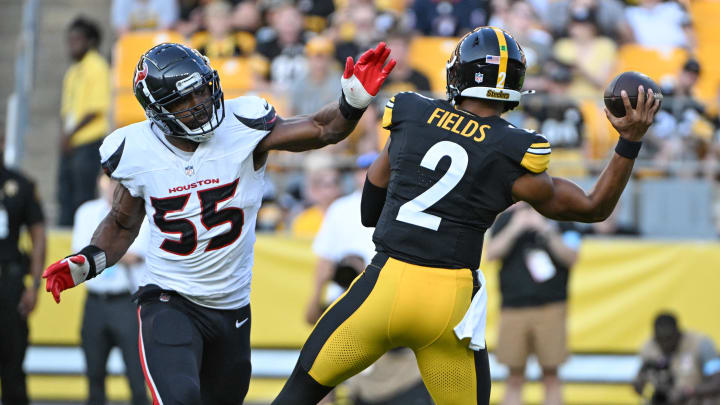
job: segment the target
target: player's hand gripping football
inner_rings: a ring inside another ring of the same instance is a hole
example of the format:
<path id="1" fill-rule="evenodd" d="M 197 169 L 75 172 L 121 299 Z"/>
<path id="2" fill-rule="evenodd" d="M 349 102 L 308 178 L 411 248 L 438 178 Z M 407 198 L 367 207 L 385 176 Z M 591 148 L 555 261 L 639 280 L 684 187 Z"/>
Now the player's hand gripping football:
<path id="1" fill-rule="evenodd" d="M 60 260 L 50 265 L 43 273 L 42 277 L 46 279 L 46 291 L 51 292 L 56 302 L 60 303 L 60 293 L 85 281 L 90 273 L 90 265 L 88 260 L 84 255 L 78 254 Z"/>
<path id="2" fill-rule="evenodd" d="M 346 100 L 352 107 L 360 109 L 366 108 L 377 94 L 381 86 L 396 64 L 396 60 L 392 59 L 386 65 L 384 64 L 391 52 L 384 42 L 380 42 L 375 49 L 371 49 L 362 54 L 355 64 L 352 57 L 347 58 L 344 72 L 341 81 L 342 89 Z"/>
<path id="3" fill-rule="evenodd" d="M 630 100 L 626 91 L 622 89 L 621 96 L 626 112 L 625 117 L 616 117 L 605 107 L 605 111 L 607 118 L 623 138 L 632 141 L 640 141 L 653 122 L 656 113 L 660 107 L 660 100 L 655 98 L 652 89 L 648 89 L 647 94 L 642 85 L 638 87 L 637 108 L 632 108 Z"/>

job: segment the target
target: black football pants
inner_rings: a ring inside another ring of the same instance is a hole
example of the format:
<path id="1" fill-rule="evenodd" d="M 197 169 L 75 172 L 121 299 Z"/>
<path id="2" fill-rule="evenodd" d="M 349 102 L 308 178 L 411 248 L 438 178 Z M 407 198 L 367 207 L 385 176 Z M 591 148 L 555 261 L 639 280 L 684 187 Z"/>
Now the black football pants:
<path id="1" fill-rule="evenodd" d="M 172 405 L 209 405 L 242 404 L 248 389 L 251 374 L 250 351 L 250 305 L 234 310 L 216 310 L 200 306 L 191 302 L 174 292 L 162 290 L 156 286 L 143 286 L 138 292 L 138 320 L 140 327 L 140 361 L 155 404 Z"/>
<path id="2" fill-rule="evenodd" d="M 24 274 L 23 266 L 18 262 L 0 262 L 0 381 L 2 392 L 2 399 L 0 403 L 8 405 L 28 405 L 28 399 L 26 389 L 26 378 L 23 368 L 23 364 L 28 343 L 28 330 L 27 321 L 19 314 L 18 305 L 24 290 L 23 278 Z"/>

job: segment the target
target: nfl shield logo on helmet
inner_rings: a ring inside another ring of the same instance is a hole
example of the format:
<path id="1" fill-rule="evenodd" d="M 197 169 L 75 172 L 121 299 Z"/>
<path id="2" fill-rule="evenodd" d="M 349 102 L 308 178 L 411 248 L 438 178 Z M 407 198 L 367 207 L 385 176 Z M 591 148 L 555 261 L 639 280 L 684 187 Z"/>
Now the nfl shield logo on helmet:
<path id="1" fill-rule="evenodd" d="M 479 72 L 475 73 L 474 79 L 476 83 L 481 83 L 483 80 L 483 74 Z"/>

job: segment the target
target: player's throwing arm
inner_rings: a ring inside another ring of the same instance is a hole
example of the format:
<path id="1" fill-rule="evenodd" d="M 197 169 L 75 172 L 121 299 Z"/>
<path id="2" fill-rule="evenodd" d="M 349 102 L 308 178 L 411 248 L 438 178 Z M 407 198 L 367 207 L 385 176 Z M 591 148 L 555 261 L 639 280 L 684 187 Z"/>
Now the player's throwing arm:
<path id="1" fill-rule="evenodd" d="M 641 84 L 638 88 L 637 106 L 633 109 L 626 90 L 621 90 L 621 97 L 626 110 L 625 117 L 616 117 L 606 107 L 605 112 L 608 119 L 619 133 L 620 138 L 612 158 L 601 174 L 593 190 L 588 195 L 579 187 L 567 179 L 551 177 L 545 172 L 538 174 L 526 174 L 517 179 L 512 188 L 514 199 L 528 201 L 537 211 L 550 218 L 566 221 L 591 222 L 603 221 L 612 213 L 628 181 L 636 158 L 640 150 L 642 138 L 652 123 L 655 115 L 660 106 L 661 98 L 656 96 L 652 89 L 646 90 Z"/>

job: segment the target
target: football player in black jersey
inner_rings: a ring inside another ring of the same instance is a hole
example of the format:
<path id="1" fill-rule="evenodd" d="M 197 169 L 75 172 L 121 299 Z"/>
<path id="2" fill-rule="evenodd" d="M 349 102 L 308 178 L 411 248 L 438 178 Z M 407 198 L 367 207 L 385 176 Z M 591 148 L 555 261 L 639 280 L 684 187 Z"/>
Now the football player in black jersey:
<path id="1" fill-rule="evenodd" d="M 477 274 L 484 233 L 498 214 L 517 201 L 527 201 L 541 214 L 561 221 L 600 222 L 611 214 L 628 180 L 643 137 L 659 107 L 659 100 L 641 87 L 636 109 L 632 108 L 626 93 L 622 93 L 627 115 L 619 119 L 606 111 L 607 117 L 621 135 L 616 152 L 589 194 L 568 180 L 550 177 L 546 172 L 551 152 L 549 142 L 541 134 L 515 127 L 499 116 L 519 104 L 525 71 L 525 59 L 522 49 L 510 34 L 493 27 L 479 27 L 461 39 L 447 63 L 447 100 L 431 99 L 412 93 L 399 93 L 386 104 L 382 125 L 391 131 L 390 139 L 368 173 L 362 200 L 362 216 L 365 226 L 376 226 L 374 240 L 378 254 L 348 290 L 320 318 L 302 350 L 297 365 L 274 404 L 314 404 L 341 381 L 363 370 L 390 348 L 406 346 L 414 350 L 425 384 L 438 405 L 462 405 L 489 404 L 490 376 L 483 327 L 474 329 L 470 342 L 459 339 L 454 330 L 469 309 L 485 313 L 482 305 L 471 307 L 471 300 L 480 287 Z"/>

